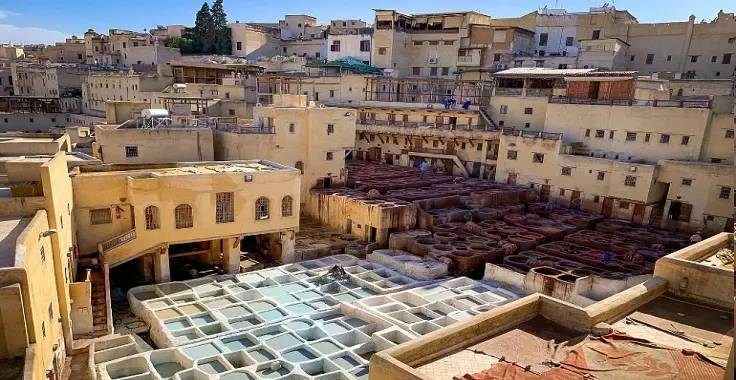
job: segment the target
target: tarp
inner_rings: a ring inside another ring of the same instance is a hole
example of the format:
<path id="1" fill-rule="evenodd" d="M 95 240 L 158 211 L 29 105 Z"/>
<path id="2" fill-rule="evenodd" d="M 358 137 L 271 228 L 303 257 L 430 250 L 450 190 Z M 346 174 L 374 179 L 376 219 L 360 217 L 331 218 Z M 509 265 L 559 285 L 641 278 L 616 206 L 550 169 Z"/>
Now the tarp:
<path id="1" fill-rule="evenodd" d="M 365 73 L 378 74 L 382 73 L 382 69 L 368 65 L 356 58 L 348 56 L 336 59 L 336 60 L 327 62 L 321 61 L 311 61 L 306 64 L 307 67 L 337 67 L 359 73 Z"/>
<path id="2" fill-rule="evenodd" d="M 488 370 L 471 375 L 467 374 L 460 379 L 477 380 L 586 380 L 592 378 L 599 380 L 632 380 L 636 379 L 657 380 L 719 380 L 723 378 L 725 370 L 698 353 L 691 352 L 660 346 L 645 340 L 615 332 L 609 335 L 597 338 L 593 337 L 570 352 L 566 359 L 556 367 L 541 374 L 534 373 L 512 363 L 500 362 Z"/>

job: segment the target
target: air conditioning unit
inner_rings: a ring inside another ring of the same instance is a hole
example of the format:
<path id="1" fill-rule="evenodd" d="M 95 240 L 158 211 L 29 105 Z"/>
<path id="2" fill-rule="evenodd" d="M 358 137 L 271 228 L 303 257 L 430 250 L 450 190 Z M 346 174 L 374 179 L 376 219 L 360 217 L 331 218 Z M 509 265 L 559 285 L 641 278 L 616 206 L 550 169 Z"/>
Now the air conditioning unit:
<path id="1" fill-rule="evenodd" d="M 506 69 L 507 67 L 507 65 L 505 64 L 497 64 L 496 67 L 496 69 Z"/>
<path id="2" fill-rule="evenodd" d="M 429 60 L 429 64 L 437 64 L 438 62 L 438 57 L 430 57 Z"/>

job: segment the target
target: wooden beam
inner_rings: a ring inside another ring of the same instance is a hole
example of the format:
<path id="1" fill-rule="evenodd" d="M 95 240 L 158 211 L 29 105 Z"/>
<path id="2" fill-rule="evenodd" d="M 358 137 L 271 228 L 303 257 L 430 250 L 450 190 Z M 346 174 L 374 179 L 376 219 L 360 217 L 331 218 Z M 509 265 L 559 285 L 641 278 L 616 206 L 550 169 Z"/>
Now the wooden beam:
<path id="1" fill-rule="evenodd" d="M 472 148 L 473 147 L 474 149 L 475 145 L 472 140 L 473 139 L 468 139 L 469 142 Z"/>
<path id="2" fill-rule="evenodd" d="M 377 134 L 378 137 L 382 144 L 386 144 L 385 143 L 383 139 L 380 134 Z"/>
<path id="3" fill-rule="evenodd" d="M 429 142 L 426 138 L 425 136 L 421 136 L 425 143 L 429 143 Z"/>

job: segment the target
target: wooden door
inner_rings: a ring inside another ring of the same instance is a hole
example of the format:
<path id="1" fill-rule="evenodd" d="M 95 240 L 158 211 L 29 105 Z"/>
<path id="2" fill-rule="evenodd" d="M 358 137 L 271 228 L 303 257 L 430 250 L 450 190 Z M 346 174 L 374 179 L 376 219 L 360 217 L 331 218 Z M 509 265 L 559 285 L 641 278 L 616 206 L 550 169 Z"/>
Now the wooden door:
<path id="1" fill-rule="evenodd" d="M 601 210 L 602 215 L 610 217 L 612 213 L 614 199 L 612 198 L 606 197 L 603 202 L 602 211 Z"/>
<path id="2" fill-rule="evenodd" d="M 446 154 L 450 155 L 454 155 L 456 154 L 455 149 L 455 145 L 454 141 L 448 141 L 446 144 Z"/>
<path id="3" fill-rule="evenodd" d="M 387 154 L 384 154 L 384 158 L 386 163 L 390 165 L 393 165 L 393 154 L 389 153 L 385 153 Z"/>
<path id="4" fill-rule="evenodd" d="M 646 205 L 642 204 L 635 204 L 632 220 L 635 223 L 643 223 L 644 218 L 645 214 Z"/>
<path id="5" fill-rule="evenodd" d="M 541 186 L 540 197 L 540 201 L 544 202 L 548 202 L 551 191 L 551 185 L 543 185 Z"/>

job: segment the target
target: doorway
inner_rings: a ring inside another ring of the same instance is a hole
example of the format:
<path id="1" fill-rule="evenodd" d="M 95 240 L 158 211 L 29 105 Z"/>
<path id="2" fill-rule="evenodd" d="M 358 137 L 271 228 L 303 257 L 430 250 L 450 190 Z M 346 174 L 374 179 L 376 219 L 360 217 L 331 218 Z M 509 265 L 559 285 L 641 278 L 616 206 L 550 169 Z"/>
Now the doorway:
<path id="1" fill-rule="evenodd" d="M 348 218 L 346 221 L 346 227 L 345 229 L 347 234 L 351 234 L 352 232 L 352 220 Z"/>
<path id="2" fill-rule="evenodd" d="M 509 173 L 507 179 L 507 184 L 515 185 L 517 180 L 517 174 L 515 173 Z"/>
<path id="3" fill-rule="evenodd" d="M 549 200 L 550 195 L 551 191 L 551 185 L 543 185 L 541 186 L 540 195 L 540 201 L 544 202 L 548 202 Z"/>
<path id="4" fill-rule="evenodd" d="M 393 154 L 389 153 L 385 153 L 387 154 L 384 154 L 385 163 L 391 165 L 393 165 Z"/>
<path id="5" fill-rule="evenodd" d="M 331 187 L 331 177 L 326 177 L 322 179 L 323 188 L 327 189 Z"/>
<path id="6" fill-rule="evenodd" d="M 582 206 L 581 192 L 573 190 L 572 193 L 571 197 L 570 206 L 572 208 L 574 208 L 576 204 Z"/>
<path id="7" fill-rule="evenodd" d="M 376 240 L 377 233 L 377 229 L 374 227 L 370 227 L 370 233 L 369 242 L 375 242 Z"/>
<path id="8" fill-rule="evenodd" d="M 635 204 L 632 220 L 632 222 L 641 224 L 644 220 L 646 205 L 642 204 Z"/>
<path id="9" fill-rule="evenodd" d="M 613 203 L 614 199 L 609 197 L 604 198 L 601 214 L 605 216 L 610 217 L 612 213 L 613 207 Z"/>

